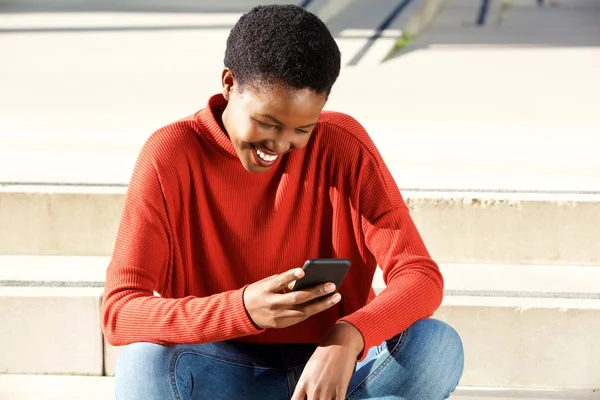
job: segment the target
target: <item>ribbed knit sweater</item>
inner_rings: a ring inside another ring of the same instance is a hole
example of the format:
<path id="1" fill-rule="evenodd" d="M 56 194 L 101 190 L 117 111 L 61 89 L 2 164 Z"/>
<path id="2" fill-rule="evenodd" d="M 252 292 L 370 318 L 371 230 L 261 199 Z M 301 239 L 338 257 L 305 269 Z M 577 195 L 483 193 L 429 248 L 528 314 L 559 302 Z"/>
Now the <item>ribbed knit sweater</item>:
<path id="1" fill-rule="evenodd" d="M 400 333 L 417 320 L 431 316 L 442 302 L 443 280 L 437 265 L 431 258 L 413 222 L 399 190 L 370 137 L 357 121 L 343 113 L 323 111 L 306 148 L 285 154 L 265 173 L 249 173 L 242 165 L 228 137 L 214 116 L 227 105 L 221 94 L 210 98 L 208 106 L 193 115 L 158 130 L 145 143 L 138 158 L 128 189 L 114 250 L 108 269 L 102 308 L 104 335 L 112 345 L 148 342 L 169 345 L 234 340 L 256 343 L 317 343 L 333 324 L 342 320 L 354 325 L 363 335 L 366 350 Z M 343 299 L 331 308 L 289 328 L 260 330 L 254 325 L 244 306 L 243 293 L 248 284 L 302 265 L 308 258 L 350 258 L 352 265 L 339 291 Z M 376 265 L 382 268 L 386 287 L 377 297 L 371 287 Z"/>

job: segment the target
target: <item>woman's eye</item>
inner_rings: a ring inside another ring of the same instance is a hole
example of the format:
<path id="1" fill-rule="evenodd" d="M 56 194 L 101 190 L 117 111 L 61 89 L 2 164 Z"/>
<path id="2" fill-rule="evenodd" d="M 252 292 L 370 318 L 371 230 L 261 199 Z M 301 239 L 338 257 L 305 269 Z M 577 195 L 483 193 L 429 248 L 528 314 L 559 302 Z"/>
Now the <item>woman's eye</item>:
<path id="1" fill-rule="evenodd" d="M 271 129 L 276 128 L 276 127 L 277 126 L 273 125 L 266 124 L 262 122 L 257 120 L 257 121 L 259 125 L 260 126 L 267 129 Z"/>
<path id="2" fill-rule="evenodd" d="M 255 120 L 257 124 L 261 127 L 265 129 L 277 129 L 280 127 L 277 125 L 273 125 L 267 124 L 259 120 Z M 307 130 L 299 129 L 294 129 L 295 133 L 300 134 L 305 134 L 309 132 Z"/>

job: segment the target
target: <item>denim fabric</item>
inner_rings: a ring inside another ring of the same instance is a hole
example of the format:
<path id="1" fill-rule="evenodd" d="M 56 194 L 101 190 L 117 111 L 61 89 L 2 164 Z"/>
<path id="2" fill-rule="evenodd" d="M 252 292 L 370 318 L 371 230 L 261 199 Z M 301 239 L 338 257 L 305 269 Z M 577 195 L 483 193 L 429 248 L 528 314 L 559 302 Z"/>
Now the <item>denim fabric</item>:
<path id="1" fill-rule="evenodd" d="M 125 347 L 119 357 L 115 374 L 116 396 L 117 400 L 164 400 L 168 399 L 185 400 L 212 399 L 219 400 L 269 400 L 290 399 L 306 364 L 317 345 L 292 344 L 284 345 L 263 345 L 243 344 L 229 341 L 215 343 L 192 345 L 182 345 L 167 347 L 149 343 L 136 343 Z M 424 319 L 417 322 L 401 334 L 369 350 L 366 359 L 357 364 L 349 385 L 346 399 L 413 400 L 441 400 L 447 398 L 456 387 L 462 375 L 464 360 L 462 343 L 458 334 L 448 324 L 432 319 Z"/>

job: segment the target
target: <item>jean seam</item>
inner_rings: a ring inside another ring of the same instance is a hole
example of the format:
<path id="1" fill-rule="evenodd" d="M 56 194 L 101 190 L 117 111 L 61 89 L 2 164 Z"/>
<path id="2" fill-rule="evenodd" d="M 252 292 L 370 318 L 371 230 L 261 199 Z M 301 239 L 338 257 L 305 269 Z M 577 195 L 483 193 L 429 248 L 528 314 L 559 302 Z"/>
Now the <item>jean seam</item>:
<path id="1" fill-rule="evenodd" d="M 171 384 L 171 388 L 173 393 L 174 400 L 181 400 L 181 396 L 177 384 L 176 373 L 177 366 L 180 356 L 184 353 L 176 350 L 171 360 L 170 371 Z"/>
<path id="2" fill-rule="evenodd" d="M 362 388 L 371 381 L 379 375 L 392 360 L 397 352 L 402 348 L 405 342 L 408 333 L 408 329 L 401 333 L 399 338 L 395 346 L 389 352 L 387 357 L 377 369 L 366 376 L 351 392 L 346 395 L 346 400 L 351 399 L 356 392 L 358 390 Z"/>
<path id="3" fill-rule="evenodd" d="M 295 380 L 295 374 L 294 369 L 291 369 L 286 372 L 288 383 L 288 392 L 290 397 L 292 397 L 295 390 L 296 381 Z"/>

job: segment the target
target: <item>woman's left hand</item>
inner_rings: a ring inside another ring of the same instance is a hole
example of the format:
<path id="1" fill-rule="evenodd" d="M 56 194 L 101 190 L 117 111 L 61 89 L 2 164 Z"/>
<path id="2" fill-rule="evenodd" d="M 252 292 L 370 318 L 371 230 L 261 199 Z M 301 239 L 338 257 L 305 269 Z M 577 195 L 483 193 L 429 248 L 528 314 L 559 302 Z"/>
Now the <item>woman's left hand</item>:
<path id="1" fill-rule="evenodd" d="M 356 328 L 349 324 L 341 322 L 333 327 L 313 354 L 305 367 L 291 400 L 344 400 L 346 392 L 356 364 L 357 358 L 363 348 L 363 341 L 362 336 Z"/>

